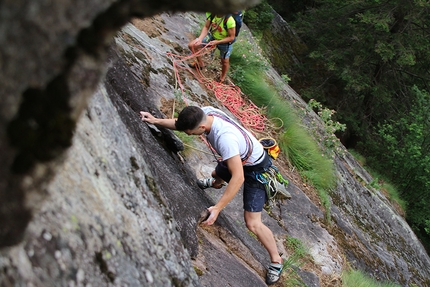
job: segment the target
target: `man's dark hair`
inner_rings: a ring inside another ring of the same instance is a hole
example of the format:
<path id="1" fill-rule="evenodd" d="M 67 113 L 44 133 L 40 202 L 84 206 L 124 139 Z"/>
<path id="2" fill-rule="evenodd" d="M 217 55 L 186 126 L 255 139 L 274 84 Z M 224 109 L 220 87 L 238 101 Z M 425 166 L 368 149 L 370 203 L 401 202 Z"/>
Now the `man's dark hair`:
<path id="1" fill-rule="evenodd" d="M 194 106 L 187 106 L 180 112 L 178 118 L 175 123 L 175 125 L 176 129 L 180 131 L 191 130 L 197 127 L 203 120 L 205 116 L 205 115 L 202 109 L 198 107 Z"/>

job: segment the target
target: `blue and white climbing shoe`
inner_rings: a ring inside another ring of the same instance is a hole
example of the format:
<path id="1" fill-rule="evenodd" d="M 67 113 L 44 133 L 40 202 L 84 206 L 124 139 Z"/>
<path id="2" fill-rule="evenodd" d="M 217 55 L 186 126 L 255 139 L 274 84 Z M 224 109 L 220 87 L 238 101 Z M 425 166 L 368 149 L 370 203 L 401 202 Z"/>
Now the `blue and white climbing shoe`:
<path id="1" fill-rule="evenodd" d="M 196 182 L 198 186 L 202 189 L 206 189 L 207 188 L 212 187 L 215 180 L 214 178 L 205 178 L 201 179 L 198 179 Z"/>
<path id="2" fill-rule="evenodd" d="M 276 283 L 280 278 L 281 274 L 283 270 L 283 264 L 281 263 L 271 263 L 269 266 L 266 276 L 266 284 L 270 285 Z"/>

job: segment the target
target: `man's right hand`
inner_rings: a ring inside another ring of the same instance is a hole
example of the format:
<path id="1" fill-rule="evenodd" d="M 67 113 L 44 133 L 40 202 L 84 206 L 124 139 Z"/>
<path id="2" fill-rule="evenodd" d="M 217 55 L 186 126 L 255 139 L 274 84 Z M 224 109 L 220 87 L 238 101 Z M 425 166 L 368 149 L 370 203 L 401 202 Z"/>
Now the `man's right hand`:
<path id="1" fill-rule="evenodd" d="M 155 117 L 151 114 L 149 112 L 141 111 L 140 114 L 142 121 L 145 122 L 173 130 L 177 129 L 176 128 L 175 122 L 176 120 L 172 118 L 173 119 L 169 119 L 157 118 Z"/>
<path id="2" fill-rule="evenodd" d="M 151 124 L 154 124 L 154 122 L 156 119 L 153 115 L 148 112 L 141 111 L 140 113 L 142 121 L 147 122 Z"/>

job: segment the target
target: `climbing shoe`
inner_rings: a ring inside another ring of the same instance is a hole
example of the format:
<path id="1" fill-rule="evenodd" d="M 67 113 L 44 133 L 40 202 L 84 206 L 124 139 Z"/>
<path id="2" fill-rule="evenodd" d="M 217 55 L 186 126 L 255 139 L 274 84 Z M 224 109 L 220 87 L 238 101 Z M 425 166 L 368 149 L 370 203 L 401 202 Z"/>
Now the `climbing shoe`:
<path id="1" fill-rule="evenodd" d="M 202 67 L 196 62 L 192 63 L 187 65 L 191 68 L 194 69 L 198 70 L 197 69 L 201 70 L 204 68 Z"/>
<path id="2" fill-rule="evenodd" d="M 225 182 L 222 183 L 218 186 L 214 186 L 215 179 L 213 178 L 205 178 L 203 179 L 198 179 L 196 182 L 198 186 L 202 189 L 205 189 L 211 187 L 217 189 L 223 188 L 222 187 L 227 185 L 227 183 Z"/>
<path id="3" fill-rule="evenodd" d="M 276 283 L 280 278 L 281 274 L 283 270 L 283 264 L 281 263 L 271 263 L 269 266 L 266 276 L 266 284 L 270 285 Z"/>
<path id="4" fill-rule="evenodd" d="M 202 189 L 206 189 L 207 188 L 212 187 L 213 184 L 215 180 L 214 178 L 204 178 L 202 179 L 198 179 L 196 182 L 198 186 Z"/>

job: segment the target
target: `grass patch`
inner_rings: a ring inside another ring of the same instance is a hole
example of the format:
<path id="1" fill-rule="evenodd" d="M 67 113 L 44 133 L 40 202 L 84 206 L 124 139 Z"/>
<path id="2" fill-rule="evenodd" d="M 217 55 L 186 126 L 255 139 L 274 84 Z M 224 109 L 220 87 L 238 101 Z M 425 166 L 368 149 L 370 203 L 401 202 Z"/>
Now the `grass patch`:
<path id="1" fill-rule="evenodd" d="M 329 190 L 334 187 L 335 181 L 334 169 L 332 160 L 323 154 L 315 141 L 306 128 L 301 125 L 300 119 L 291 105 L 282 97 L 279 94 L 275 87 L 266 79 L 265 70 L 267 70 L 268 64 L 258 47 L 248 42 L 244 34 L 237 42 L 236 42 L 230 59 L 231 65 L 230 76 L 246 95 L 258 106 L 265 109 L 267 117 L 271 120 L 280 119 L 283 123 L 282 130 L 278 133 L 278 137 L 277 141 L 282 151 L 287 157 L 290 162 L 296 167 L 304 179 L 318 189 L 322 201 L 327 212 L 330 208 L 330 202 L 328 194 Z M 331 216 L 326 214 L 328 220 Z"/>
<path id="2" fill-rule="evenodd" d="M 247 230 L 248 234 L 255 239 L 258 240 L 257 236 L 251 231 L 249 230 Z"/>
<path id="3" fill-rule="evenodd" d="M 184 150 L 180 152 L 185 156 L 189 156 L 193 150 L 193 143 L 195 139 L 193 136 L 190 136 L 182 132 L 181 132 L 174 130 L 173 131 L 177 137 L 181 140 L 184 145 Z"/>
<path id="4" fill-rule="evenodd" d="M 366 164 L 366 158 L 360 154 L 355 150 L 353 149 L 349 149 L 348 152 L 358 161 L 361 166 L 365 166 Z"/>
<path id="5" fill-rule="evenodd" d="M 342 286 L 345 287 L 397 287 L 401 286 L 401 285 L 389 282 L 379 282 L 357 270 L 348 270 L 350 271 L 345 271 L 342 275 Z"/>
<path id="6" fill-rule="evenodd" d="M 390 201 L 395 202 L 401 207 L 403 211 L 405 211 L 407 206 L 406 202 L 405 201 L 401 199 L 398 189 L 392 184 L 384 181 L 382 184 L 382 189 L 384 189 L 389 195 L 389 197 Z"/>
<path id="7" fill-rule="evenodd" d="M 286 287 L 291 287 L 306 286 L 297 273 L 297 269 L 304 265 L 306 260 L 311 260 L 311 256 L 309 254 L 308 250 L 305 246 L 299 239 L 292 237 L 287 237 L 285 243 L 287 250 L 291 252 L 290 256 L 284 262 L 284 271 L 287 279 L 285 280 L 283 285 Z"/>
<path id="8" fill-rule="evenodd" d="M 397 206 L 401 210 L 397 210 L 404 216 L 407 205 L 405 201 L 401 199 L 400 194 L 396 186 L 383 177 L 377 172 L 373 170 L 368 166 L 366 166 L 366 158 L 353 149 L 352 149 L 348 150 L 360 164 L 361 166 L 365 167 L 373 179 L 367 186 L 374 189 L 380 190 L 387 196 L 389 200 Z"/>
<path id="9" fill-rule="evenodd" d="M 287 237 L 286 244 L 287 249 L 291 249 L 295 251 L 293 253 L 299 258 L 305 258 L 309 253 L 307 249 L 303 243 L 298 239 L 293 237 Z"/>

